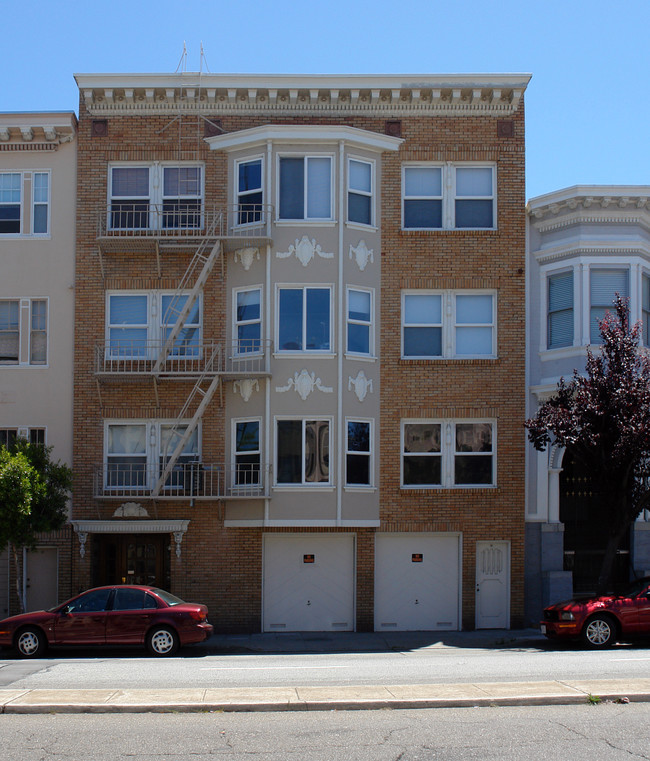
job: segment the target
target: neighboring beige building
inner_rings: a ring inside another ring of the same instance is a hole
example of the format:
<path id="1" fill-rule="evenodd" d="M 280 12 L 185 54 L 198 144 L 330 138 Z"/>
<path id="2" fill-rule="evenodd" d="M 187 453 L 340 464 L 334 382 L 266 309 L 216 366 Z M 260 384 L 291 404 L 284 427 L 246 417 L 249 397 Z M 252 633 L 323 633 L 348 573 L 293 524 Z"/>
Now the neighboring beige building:
<path id="1" fill-rule="evenodd" d="M 72 464 L 72 393 L 76 179 L 76 136 L 77 120 L 73 112 L 32 112 L 26 113 L 0 113 L 0 443 L 6 443 L 18 435 L 53 446 L 53 459 Z M 45 538 L 38 552 L 28 554 L 24 581 L 28 606 L 33 608 L 56 603 L 59 598 L 69 594 L 69 529 L 64 529 L 59 535 Z M 16 611 L 8 553 L 0 553 L 0 617 Z"/>

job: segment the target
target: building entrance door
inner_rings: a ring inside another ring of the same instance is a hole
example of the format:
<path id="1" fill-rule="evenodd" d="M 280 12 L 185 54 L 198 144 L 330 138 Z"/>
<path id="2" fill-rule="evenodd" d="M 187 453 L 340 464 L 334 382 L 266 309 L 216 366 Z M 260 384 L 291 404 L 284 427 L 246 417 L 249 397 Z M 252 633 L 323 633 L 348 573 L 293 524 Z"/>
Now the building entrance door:
<path id="1" fill-rule="evenodd" d="M 98 586 L 113 584 L 138 584 L 154 586 L 169 589 L 169 553 L 167 547 L 170 538 L 165 534 L 131 535 L 110 534 L 95 536 L 93 557 L 94 561 L 93 585 Z"/>

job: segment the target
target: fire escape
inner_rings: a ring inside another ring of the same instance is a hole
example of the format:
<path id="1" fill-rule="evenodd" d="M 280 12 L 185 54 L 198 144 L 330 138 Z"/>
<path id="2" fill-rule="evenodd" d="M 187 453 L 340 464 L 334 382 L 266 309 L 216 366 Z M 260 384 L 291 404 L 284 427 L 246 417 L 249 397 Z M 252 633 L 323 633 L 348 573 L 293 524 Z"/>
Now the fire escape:
<path id="1" fill-rule="evenodd" d="M 263 339 L 245 342 L 237 340 L 222 342 L 184 338 L 186 323 L 211 275 L 224 277 L 225 257 L 232 252 L 245 249 L 260 250 L 270 244 L 271 208 L 266 205 L 240 207 L 236 205 L 208 208 L 204 202 L 155 204 L 148 201 L 113 201 L 98 213 L 97 242 L 102 278 L 110 262 L 121 271 L 120 258 L 134 254 L 152 254 L 155 258 L 157 273 L 161 277 L 166 253 L 189 253 L 191 259 L 165 311 L 160 337 L 137 341 L 135 346 L 107 338 L 95 347 L 95 374 L 101 402 L 102 385 L 107 382 L 148 377 L 152 379 L 158 407 L 159 384 L 174 380 L 194 383 L 184 405 L 168 433 L 165 447 L 155 465 L 141 463 L 134 466 L 104 464 L 95 470 L 94 497 L 102 499 L 232 499 L 268 496 L 268 474 L 264 466 L 239 472 L 224 464 L 206 464 L 195 460 L 188 462 L 184 453 L 211 401 L 225 380 L 239 380 L 266 377 L 270 374 L 270 345 Z"/>

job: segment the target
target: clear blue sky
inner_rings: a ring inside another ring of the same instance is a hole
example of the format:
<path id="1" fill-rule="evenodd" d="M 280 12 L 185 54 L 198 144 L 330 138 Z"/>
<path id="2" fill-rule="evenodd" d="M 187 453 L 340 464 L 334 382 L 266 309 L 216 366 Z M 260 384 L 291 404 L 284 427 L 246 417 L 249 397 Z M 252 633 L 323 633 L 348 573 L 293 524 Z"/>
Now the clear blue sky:
<path id="1" fill-rule="evenodd" d="M 528 198 L 578 183 L 650 184 L 650 44 L 650 0 L 593 1 L 579 0 L 446 0 L 330 0 L 323 4 L 285 0 L 210 1 L 188 0 L 110 0 L 104 3 L 89 0 L 23 1 L 0 0 L 3 29 L 0 111 L 78 110 L 78 96 L 73 73 L 132 72 L 163 73 L 176 71 L 186 41 L 188 53 L 187 70 L 199 71 L 201 42 L 208 68 L 212 73 L 354 73 L 358 74 L 531 73 L 533 77 L 526 94 L 527 128 L 527 192 Z"/>

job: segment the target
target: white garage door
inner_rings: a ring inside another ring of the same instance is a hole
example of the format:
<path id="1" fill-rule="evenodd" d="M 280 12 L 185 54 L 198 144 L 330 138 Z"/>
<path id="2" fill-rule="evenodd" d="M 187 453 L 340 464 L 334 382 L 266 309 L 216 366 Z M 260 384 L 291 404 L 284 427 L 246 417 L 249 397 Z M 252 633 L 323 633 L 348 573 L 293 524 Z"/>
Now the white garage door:
<path id="1" fill-rule="evenodd" d="M 406 631 L 459 630 L 460 572 L 459 535 L 425 533 L 401 534 L 383 534 L 377 533 L 375 547 L 375 631 L 391 630 Z"/>
<path id="2" fill-rule="evenodd" d="M 354 627 L 354 535 L 296 534 L 267 534 L 264 539 L 263 631 L 352 631 Z"/>

